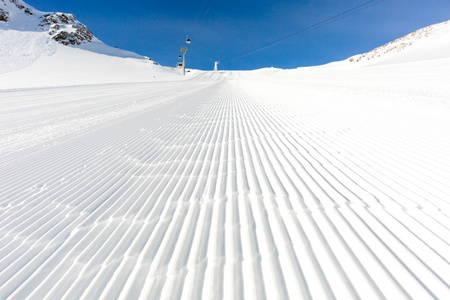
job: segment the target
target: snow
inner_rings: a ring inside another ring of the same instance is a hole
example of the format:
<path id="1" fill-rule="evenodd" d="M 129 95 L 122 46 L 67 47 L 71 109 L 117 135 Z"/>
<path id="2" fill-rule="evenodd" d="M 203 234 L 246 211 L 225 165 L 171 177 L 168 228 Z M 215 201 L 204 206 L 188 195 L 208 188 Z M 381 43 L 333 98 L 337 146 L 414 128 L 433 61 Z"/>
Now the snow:
<path id="1" fill-rule="evenodd" d="M 0 50 L 0 89 L 34 88 L 62 86 L 67 85 L 77 85 L 150 81 L 151 80 L 179 80 L 178 72 L 171 68 L 159 66 L 145 57 L 132 52 L 111 47 L 95 38 L 91 43 L 74 46 L 66 46 L 56 43 L 46 32 L 11 30 L 0 30 L 0 42 L 3 46 Z"/>
<path id="2" fill-rule="evenodd" d="M 102 53 L 96 53 L 99 49 L 106 48 L 105 53 L 114 52 L 113 48 L 105 45 L 98 41 L 97 45 L 92 45 L 80 48 L 51 43 L 56 48 L 55 52 L 50 56 L 44 55 L 40 55 L 33 64 L 25 68 L 4 74 L 0 74 L 0 89 L 36 88 L 45 87 L 53 87 L 69 85 L 103 84 L 108 83 L 145 82 L 156 80 L 179 80 L 181 79 L 177 72 L 171 68 L 153 64 L 153 62 L 143 57 L 139 58 L 132 57 L 131 52 L 126 51 L 118 53 L 119 56 L 110 55 Z M 32 57 L 36 58 L 37 54 Z"/>
<path id="3" fill-rule="evenodd" d="M 46 32 L 35 30 L 22 30 L 10 29 L 9 27 L 18 27 L 14 23 L 5 25 L 9 28 L 4 30 L 0 27 L 0 77 L 0 89 L 38 88 L 76 85 L 136 82 L 144 82 L 160 80 L 180 80 L 179 73 L 172 68 L 155 65 L 154 62 L 145 57 L 132 52 L 108 46 L 96 38 L 89 43 L 73 46 L 67 46 L 59 44 Z"/>
<path id="4" fill-rule="evenodd" d="M 2 47 L 0 49 L 0 74 L 7 73 L 24 68 L 33 64 L 37 59 L 43 55 L 49 56 L 54 54 L 56 51 L 56 42 L 49 40 L 45 33 L 41 33 L 13 30 L 6 30 L 4 31 L 0 31 L 0 39 Z"/>
<path id="5" fill-rule="evenodd" d="M 36 31 L 36 24 L 39 23 L 39 19 L 44 13 L 37 10 L 33 7 L 27 4 L 20 0 L 13 0 L 15 1 L 7 0 L 0 0 L 0 8 L 8 12 L 10 20 L 7 22 L 0 22 L 0 29 L 4 30 L 7 29 L 11 29 L 23 31 Z M 32 15 L 25 14 L 24 9 L 20 9 L 15 3 L 16 3 L 20 6 L 26 7 Z"/>
<path id="6" fill-rule="evenodd" d="M 179 80 L 178 72 L 173 69 L 156 65 L 146 57 L 132 52 L 108 46 L 95 37 L 88 43 L 66 46 L 58 43 L 51 37 L 63 30 L 70 33 L 75 31 L 72 22 L 77 26 L 84 26 L 77 21 L 71 21 L 67 24 L 58 24 L 58 29 L 52 29 L 55 24 L 42 26 L 43 19 L 47 16 L 53 16 L 56 21 L 63 16 L 76 20 L 74 16 L 70 14 L 40 12 L 22 1 L 17 2 L 25 8 L 21 9 L 8 0 L 0 2 L 0 7 L 9 13 L 10 21 L 0 23 L 0 89 L 35 88 L 75 85 L 135 82 L 154 80 Z M 29 10 L 32 14 L 25 14 L 25 9 Z"/>
<path id="7" fill-rule="evenodd" d="M 351 57 L 349 60 L 355 63 L 365 65 L 395 64 L 402 63 L 436 59 L 449 57 L 450 41 L 450 20 L 442 23 L 432 25 L 418 30 L 414 32 L 364 54 Z"/>
<path id="8" fill-rule="evenodd" d="M 353 64 L 347 61 L 316 67 L 291 70 L 267 69 L 244 72 L 192 72 L 184 78 L 170 68 L 153 65 L 150 61 L 99 43 L 71 47 L 42 42 L 37 32 L 23 32 L 18 40 L 29 45 L 31 59 L 20 62 L 20 68 L 0 76 L 0 299 L 393 299 L 450 299 L 450 290 L 450 118 L 450 55 L 438 56 L 428 47 L 429 57 L 407 58 L 412 52 L 395 53 L 397 63 Z M 418 54 L 428 44 L 423 40 L 408 48 Z M 439 31 L 430 42 L 434 45 L 439 36 L 443 44 L 448 36 Z M 11 47 L 15 45 L 10 33 L 0 30 Z"/>

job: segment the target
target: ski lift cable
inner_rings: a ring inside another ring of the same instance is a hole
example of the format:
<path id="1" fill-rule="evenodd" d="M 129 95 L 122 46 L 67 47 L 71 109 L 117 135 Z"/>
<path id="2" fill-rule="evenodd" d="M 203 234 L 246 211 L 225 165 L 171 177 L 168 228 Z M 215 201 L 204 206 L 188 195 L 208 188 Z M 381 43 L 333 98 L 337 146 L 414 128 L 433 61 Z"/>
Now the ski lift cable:
<path id="1" fill-rule="evenodd" d="M 197 23 L 201 14 L 209 0 L 204 0 L 201 7 L 200 8 L 194 21 L 194 28 Z M 213 1 L 215 0 L 211 0 L 210 4 L 207 9 L 205 14 L 202 19 L 203 21 L 206 17 L 207 13 L 208 13 Z M 190 40 L 187 33 L 186 38 L 186 43 L 189 44 L 190 44 Z"/>
<path id="2" fill-rule="evenodd" d="M 194 24 L 195 26 L 197 22 L 199 17 L 200 17 L 201 13 L 206 5 L 208 0 L 204 0 L 204 1 L 200 9 L 201 10 L 199 10 L 194 22 Z"/>
<path id="3" fill-rule="evenodd" d="M 214 2 L 214 0 L 211 0 L 210 4 L 203 17 L 202 21 L 203 21 L 207 18 L 206 17 L 208 14 L 210 10 L 212 5 Z"/>
<path id="4" fill-rule="evenodd" d="M 205 0 L 202 5 L 195 19 L 194 24 L 194 28 L 195 26 L 199 20 L 199 18 L 202 12 L 206 6 L 209 0 Z M 202 18 L 201 17 L 201 22 L 203 22 L 208 14 L 211 8 L 213 3 L 214 3 L 214 0 L 211 0 L 209 3 L 209 5 L 206 10 Z"/>
<path id="5" fill-rule="evenodd" d="M 386 0 L 372 0 L 362 4 L 345 11 L 315 24 L 303 29 L 276 40 L 270 43 L 246 53 L 222 60 L 219 62 L 229 61 L 248 56 L 257 53 L 261 51 L 279 44 L 295 36 L 311 31 L 320 27 L 337 21 L 341 19 L 354 14 L 358 12 L 376 5 Z"/>

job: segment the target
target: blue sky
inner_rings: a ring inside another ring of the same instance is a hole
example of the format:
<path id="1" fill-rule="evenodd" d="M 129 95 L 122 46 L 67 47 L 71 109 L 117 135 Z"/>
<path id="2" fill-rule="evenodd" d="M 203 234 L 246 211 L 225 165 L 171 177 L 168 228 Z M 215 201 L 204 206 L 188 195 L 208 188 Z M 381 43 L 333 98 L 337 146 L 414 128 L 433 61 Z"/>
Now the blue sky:
<path id="1" fill-rule="evenodd" d="M 187 56 L 187 67 L 207 70 L 212 69 L 215 61 L 219 61 L 246 53 L 278 39 L 308 27 L 368 1 L 369 0 L 321 0 L 313 1 L 291 0 L 193 0 L 189 1 L 171 0 L 124 1 L 114 0 L 24 0 L 29 4 L 42 11 L 69 12 L 75 14 L 80 21 L 90 28 L 93 33 L 105 43 L 148 56 L 165 66 L 174 66 L 178 60 L 179 47 L 185 44 L 186 34 L 192 39 Z M 333 23 L 294 37 L 282 43 L 252 55 L 238 59 L 220 62 L 219 69 L 236 70 L 246 70 L 267 67 L 292 68 L 322 64 L 347 58 L 353 55 L 366 52 L 420 28 L 450 19 L 450 0 L 385 0 L 379 4 Z M 209 12 L 205 14 L 210 4 Z"/>

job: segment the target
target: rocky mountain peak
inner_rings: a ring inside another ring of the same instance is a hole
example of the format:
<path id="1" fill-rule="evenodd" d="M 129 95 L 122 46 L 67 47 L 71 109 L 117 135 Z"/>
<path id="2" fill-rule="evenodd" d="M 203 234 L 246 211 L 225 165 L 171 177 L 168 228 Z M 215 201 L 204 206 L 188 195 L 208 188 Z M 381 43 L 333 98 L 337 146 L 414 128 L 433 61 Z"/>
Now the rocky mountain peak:
<path id="1" fill-rule="evenodd" d="M 65 45 L 71 45 L 80 44 L 86 42 L 90 42 L 95 37 L 92 33 L 86 26 L 79 22 L 73 14 L 67 13 L 55 13 L 51 14 L 46 14 L 42 17 L 42 21 L 39 23 L 39 27 L 43 28 L 44 30 L 48 30 L 53 39 L 58 42 Z"/>
<path id="2" fill-rule="evenodd" d="M 69 13 L 62 13 L 58 12 L 46 13 L 38 11 L 21 0 L 0 0 L 0 29 L 2 24 L 11 29 L 16 29 L 16 27 L 31 29 L 39 31 L 47 31 L 53 40 L 64 45 L 79 45 L 87 42 L 91 42 L 95 37 L 89 29 L 85 25 L 78 21 L 74 15 Z"/>

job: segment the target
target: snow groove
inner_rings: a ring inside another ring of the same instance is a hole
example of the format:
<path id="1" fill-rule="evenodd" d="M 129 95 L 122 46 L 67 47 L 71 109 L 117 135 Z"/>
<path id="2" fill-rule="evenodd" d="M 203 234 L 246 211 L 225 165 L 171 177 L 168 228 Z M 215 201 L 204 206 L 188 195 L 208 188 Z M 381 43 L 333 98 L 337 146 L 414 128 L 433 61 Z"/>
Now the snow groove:
<path id="1" fill-rule="evenodd" d="M 61 111 L 52 111 L 46 116 L 34 117 L 23 127 L 16 117 L 3 130 L 6 150 L 0 154 L 13 160 L 3 164 L 0 183 L 0 299 L 223 299 L 450 299 L 450 242 L 448 167 L 436 168 L 449 149 L 445 143 L 433 140 L 414 151 L 409 146 L 418 142 L 418 135 L 404 127 L 378 123 L 364 107 L 343 114 L 349 108 L 326 107 L 327 99 L 309 99 L 307 94 L 280 98 L 265 88 L 232 74 L 225 80 L 217 74 L 209 78 L 203 75 L 188 84 L 181 82 L 175 87 L 161 84 L 153 89 L 146 84 L 68 88 L 77 94 L 69 98 L 64 90 L 41 90 L 37 93 L 50 105 L 62 97 L 67 109 L 63 113 L 68 121 L 48 136 L 33 130 L 37 125 L 54 126 L 61 121 Z M 10 92 L 9 111 L 18 111 L 14 99 L 21 99 L 35 108 L 27 91 Z M 35 138 L 12 147 L 17 133 Z M 92 120 L 87 131 L 80 126 L 84 123 L 70 119 Z M 39 138 L 57 143 L 41 149 Z M 421 151 L 431 151 L 437 155 L 423 157 Z M 191 85 L 195 86 L 187 94 L 183 91 Z M 87 106 L 94 98 L 102 101 Z M 403 122 L 413 122 L 405 116 Z M 401 134 L 403 142 L 396 142 Z"/>

